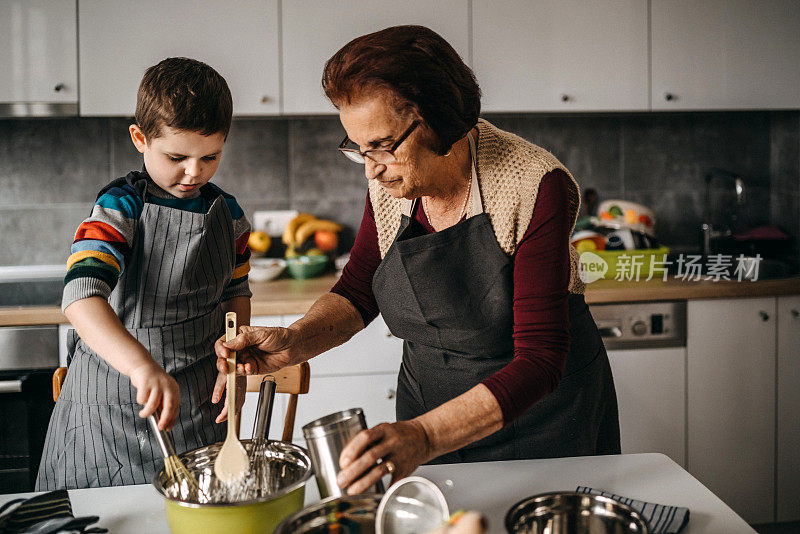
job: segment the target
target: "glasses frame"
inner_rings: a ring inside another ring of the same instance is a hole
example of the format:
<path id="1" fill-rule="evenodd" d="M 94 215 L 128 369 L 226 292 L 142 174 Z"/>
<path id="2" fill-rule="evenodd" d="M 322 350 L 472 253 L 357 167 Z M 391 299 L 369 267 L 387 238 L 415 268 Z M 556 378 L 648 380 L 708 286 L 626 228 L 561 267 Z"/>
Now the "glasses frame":
<path id="1" fill-rule="evenodd" d="M 372 149 L 364 151 L 358 149 L 346 148 L 347 143 L 351 141 L 347 135 L 337 148 L 341 153 L 350 160 L 360 164 L 366 164 L 366 157 L 378 164 L 388 164 L 379 162 L 369 154 L 379 152 L 384 152 L 394 157 L 394 153 L 405 140 L 410 136 L 420 123 L 422 121 L 415 120 L 390 148 L 386 149 Z"/>

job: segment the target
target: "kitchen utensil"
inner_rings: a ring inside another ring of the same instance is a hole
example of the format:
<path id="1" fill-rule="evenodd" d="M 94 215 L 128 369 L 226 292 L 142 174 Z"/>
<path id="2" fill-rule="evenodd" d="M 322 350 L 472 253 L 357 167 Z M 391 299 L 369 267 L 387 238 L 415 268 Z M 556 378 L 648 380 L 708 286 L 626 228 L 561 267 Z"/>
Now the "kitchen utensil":
<path id="1" fill-rule="evenodd" d="M 155 477 L 153 483 L 155 488 L 165 499 L 166 514 L 172 534 L 262 534 L 270 532 L 286 517 L 302 508 L 305 495 L 305 487 L 313 473 L 310 457 L 304 449 L 291 443 L 273 441 L 268 443 L 264 453 L 264 460 L 267 464 L 267 483 L 257 495 L 234 502 L 208 502 L 202 495 L 216 495 L 225 492 L 229 485 L 220 481 L 215 474 L 214 464 L 221 447 L 220 442 L 178 455 L 188 470 L 194 476 L 203 492 L 199 500 L 182 499 L 171 495 L 167 490 L 168 476 L 163 469 Z M 249 440 L 243 440 L 242 445 L 248 450 L 255 445 Z"/>
<path id="2" fill-rule="evenodd" d="M 278 258 L 250 258 L 250 270 L 248 274 L 248 279 L 253 282 L 263 282 L 272 280 L 278 277 L 284 270 L 286 266 L 285 260 Z"/>
<path id="3" fill-rule="evenodd" d="M 634 534 L 651 533 L 650 528 L 642 516 L 626 505 L 606 497 L 570 492 L 552 492 L 529 497 L 515 504 L 507 513 L 505 519 L 506 531 L 511 534 L 571 534 L 579 532 L 589 534 Z"/>
<path id="4" fill-rule="evenodd" d="M 346 444 L 359 432 L 367 428 L 363 411 L 360 407 L 334 413 L 308 423 L 302 429 L 311 457 L 321 498 L 341 496 L 343 492 L 336 482 L 336 477 L 340 469 L 339 462 L 340 455 Z M 379 481 L 372 489 L 375 493 L 384 493 L 383 484 Z"/>
<path id="5" fill-rule="evenodd" d="M 230 356 L 227 360 L 228 369 L 227 378 L 227 394 L 228 422 L 226 439 L 215 460 L 214 469 L 217 476 L 221 481 L 231 484 L 241 479 L 248 472 L 249 460 L 247 453 L 237 437 L 235 420 L 236 416 L 235 404 L 236 382 L 236 353 L 231 351 Z M 225 327 L 226 341 L 232 340 L 237 334 L 236 312 L 227 312 L 225 320 Z"/>
<path id="6" fill-rule="evenodd" d="M 328 534 L 332 532 L 341 532 L 365 534 L 374 534 L 376 511 L 382 496 L 378 494 L 363 494 L 359 495 L 349 495 L 329 498 L 309 506 L 284 519 L 272 534 Z"/>
<path id="7" fill-rule="evenodd" d="M 177 455 L 169 432 L 158 428 L 158 412 L 148 416 L 148 422 L 164 458 L 164 481 L 165 491 L 178 498 L 196 500 L 200 498 L 201 491 L 195 478 L 186 468 Z"/>
<path id="8" fill-rule="evenodd" d="M 376 513 L 375 524 L 376 534 L 422 533 L 432 531 L 448 521 L 450 516 L 448 506 L 444 496 L 439 488 L 430 480 L 417 476 L 410 476 L 399 481 L 391 486 L 381 500 Z"/>
<path id="9" fill-rule="evenodd" d="M 267 375 L 262 380 L 260 386 L 257 406 L 256 411 L 256 418 L 252 437 L 252 441 L 254 445 L 250 450 L 250 471 L 258 487 L 264 487 L 266 482 L 265 478 L 270 472 L 265 469 L 266 463 L 262 461 L 268 442 L 268 436 L 270 425 L 276 385 L 274 377 Z"/>

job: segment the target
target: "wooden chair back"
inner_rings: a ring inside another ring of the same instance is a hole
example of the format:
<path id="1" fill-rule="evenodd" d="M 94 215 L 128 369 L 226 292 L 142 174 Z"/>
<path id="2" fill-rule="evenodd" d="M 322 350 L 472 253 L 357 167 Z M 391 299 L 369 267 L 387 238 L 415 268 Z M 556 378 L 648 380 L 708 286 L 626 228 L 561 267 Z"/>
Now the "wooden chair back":
<path id="1" fill-rule="evenodd" d="M 298 395 L 308 393 L 310 380 L 310 365 L 305 362 L 298 365 L 286 367 L 269 375 L 275 378 L 276 386 L 276 393 L 290 394 L 290 396 L 283 427 L 282 441 L 291 442 L 293 436 L 293 432 L 297 406 Z M 67 373 L 67 367 L 60 367 L 53 373 L 52 388 L 53 401 L 57 401 Z M 259 392 L 260 384 L 265 375 L 249 375 L 247 379 L 247 392 Z"/>

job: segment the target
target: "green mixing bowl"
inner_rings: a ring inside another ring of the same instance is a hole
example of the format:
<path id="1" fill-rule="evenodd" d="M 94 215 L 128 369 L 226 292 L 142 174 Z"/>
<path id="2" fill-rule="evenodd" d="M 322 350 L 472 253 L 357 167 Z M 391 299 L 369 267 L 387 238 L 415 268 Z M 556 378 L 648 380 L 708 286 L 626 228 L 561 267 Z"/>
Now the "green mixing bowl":
<path id="1" fill-rule="evenodd" d="M 184 501 L 169 495 L 165 490 L 167 479 L 163 469 L 156 476 L 152 484 L 165 499 L 165 510 L 172 534 L 195 534 L 201 532 L 205 534 L 261 534 L 270 533 L 285 518 L 303 507 L 305 495 L 305 486 L 313 474 L 310 458 L 305 450 L 290 443 L 271 441 L 264 453 L 268 460 L 269 491 L 262 497 L 234 503 L 204 503 Z M 220 483 L 215 477 L 213 465 L 223 443 L 215 444 L 190 451 L 179 455 L 185 466 L 195 477 L 204 495 L 214 494 Z M 252 446 L 251 440 L 242 440 L 245 449 L 249 451 Z"/>
<path id="2" fill-rule="evenodd" d="M 319 276 L 325 272 L 329 260 L 327 256 L 323 255 L 305 255 L 286 259 L 286 268 L 291 277 L 297 279 L 306 279 Z"/>

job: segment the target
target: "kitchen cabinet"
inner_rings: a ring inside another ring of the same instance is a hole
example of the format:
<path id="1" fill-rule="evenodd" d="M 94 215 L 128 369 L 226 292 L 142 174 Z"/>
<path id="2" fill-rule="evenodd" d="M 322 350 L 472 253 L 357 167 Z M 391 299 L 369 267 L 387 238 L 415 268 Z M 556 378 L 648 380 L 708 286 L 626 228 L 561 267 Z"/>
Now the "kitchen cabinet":
<path id="1" fill-rule="evenodd" d="M 138 85 L 146 68 L 167 57 L 184 56 L 206 62 L 225 77 L 232 93 L 235 115 L 275 114 L 280 113 L 278 0 L 239 0 L 234 6 L 213 0 L 175 0 L 168 2 L 145 0 L 135 2 L 100 0 L 81 0 L 79 4 L 80 96 L 80 115 L 134 115 Z"/>
<path id="2" fill-rule="evenodd" d="M 615 0 L 593 3 L 576 0 L 513 0 L 501 2 L 476 0 L 472 3 L 473 47 L 474 70 L 483 92 L 482 106 L 484 111 L 508 112 L 515 111 L 565 111 L 648 110 L 648 3 L 640 0 Z"/>
<path id="3" fill-rule="evenodd" d="M 800 4 L 795 0 L 703 0 L 656 0 L 651 2 L 652 78 L 652 110 L 667 110 L 799 108 L 800 102 Z"/>
<path id="4" fill-rule="evenodd" d="M 667 455 L 681 466 L 686 467 L 686 395 L 686 349 L 682 347 L 639 350 L 609 350 L 608 355 L 613 374 L 619 409 L 622 454 L 659 452 Z"/>
<path id="5" fill-rule="evenodd" d="M 688 302 L 687 325 L 687 389 L 688 427 L 687 470 L 750 523 L 766 523 L 774 520 L 775 489 L 775 399 L 776 299 L 772 297 L 729 300 L 692 300 Z"/>
<path id="6" fill-rule="evenodd" d="M 776 522 L 800 521 L 800 440 L 800 296 L 777 297 L 778 316 L 777 337 L 777 444 L 776 453 L 777 493 Z"/>
<path id="7" fill-rule="evenodd" d="M 349 41 L 359 36 L 391 26 L 406 24 L 422 24 L 434 30 L 450 43 L 465 61 L 469 64 L 469 19 L 468 0 L 442 0 L 435 2 L 424 0 L 408 0 L 404 2 L 389 0 L 351 0 L 335 2 L 320 2 L 316 0 L 294 0 L 282 3 L 282 67 L 284 114 L 317 114 L 334 113 L 335 109 L 325 97 L 321 87 L 321 80 L 324 64 L 333 54 Z"/>
<path id="8" fill-rule="evenodd" d="M 402 340 L 391 335 L 382 319 L 379 315 L 373 322 L 347 342 L 310 360 L 311 378 L 308 394 L 299 396 L 296 415 L 293 441 L 303 446 L 302 426 L 312 420 L 337 411 L 358 407 L 364 408 L 368 424 L 374 425 L 380 422 L 393 422 L 395 418 L 395 404 L 397 375 L 402 357 Z M 270 439 L 280 439 L 289 395 L 278 394 L 274 404 Z M 240 435 L 247 438 L 251 436 L 258 393 L 248 393 L 242 412 Z M 261 326 L 288 326 L 303 316 L 297 315 L 280 316 L 257 316 L 252 318 L 251 324 Z"/>
<path id="9" fill-rule="evenodd" d="M 0 57 L 0 103 L 67 103 L 76 104 L 78 99 L 77 37 L 76 0 L 4 0 L 0 5 Z"/>

